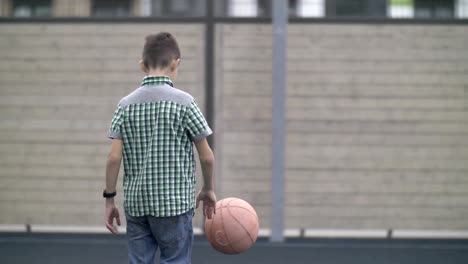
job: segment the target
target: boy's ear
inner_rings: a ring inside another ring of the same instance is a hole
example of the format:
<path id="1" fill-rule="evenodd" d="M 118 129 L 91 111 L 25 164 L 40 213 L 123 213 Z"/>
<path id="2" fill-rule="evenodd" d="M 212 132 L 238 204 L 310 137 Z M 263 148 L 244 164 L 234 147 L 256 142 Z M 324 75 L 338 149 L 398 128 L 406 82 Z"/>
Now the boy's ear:
<path id="1" fill-rule="evenodd" d="M 145 65 L 142 59 L 141 58 L 139 62 L 140 70 L 146 74 L 148 73 L 148 70 Z"/>
<path id="2" fill-rule="evenodd" d="M 170 67 L 171 72 L 173 72 L 179 67 L 180 61 L 180 57 L 179 59 L 175 59 L 171 62 Z"/>

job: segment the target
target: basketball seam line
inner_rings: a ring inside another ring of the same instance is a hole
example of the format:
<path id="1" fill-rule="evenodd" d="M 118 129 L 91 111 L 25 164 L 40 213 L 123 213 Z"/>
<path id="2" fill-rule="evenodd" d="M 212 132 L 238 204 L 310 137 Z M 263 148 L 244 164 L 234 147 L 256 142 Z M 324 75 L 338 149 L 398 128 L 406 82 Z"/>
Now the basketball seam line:
<path id="1" fill-rule="evenodd" d="M 241 226 L 248 235 L 250 240 L 251 240 L 252 244 L 256 241 L 253 241 L 251 234 L 242 224 L 231 212 L 228 207 L 227 210 L 228 212 L 234 220 Z M 244 208 L 242 207 L 237 207 L 240 208 Z M 247 208 L 246 210 L 248 211 Z"/>
<path id="2" fill-rule="evenodd" d="M 231 243 L 231 240 L 230 240 L 226 231 L 224 227 L 224 223 L 222 215 L 222 210 L 220 210 L 221 214 L 221 221 L 222 219 L 221 223 L 223 228 L 223 231 L 226 237 L 229 242 L 228 244 L 231 249 L 237 254 L 241 252 L 236 252 L 238 251 L 234 249 Z M 226 207 L 228 206 L 230 201 L 229 201 Z M 229 213 L 229 210 L 228 211 Z"/>
<path id="3" fill-rule="evenodd" d="M 258 214 L 257 216 L 255 212 L 255 214 L 247 209 L 247 208 L 239 206 L 229 206 L 230 209 L 231 208 L 238 208 L 246 210 L 250 213 L 256 216 L 257 220 L 258 218 Z M 218 207 L 217 209 L 227 208 L 228 206 L 226 205 L 227 206 Z"/>
<path id="4" fill-rule="evenodd" d="M 259 216 L 255 213 L 251 211 L 244 207 L 238 206 L 229 206 L 229 208 L 237 208 L 245 210 L 256 217 L 257 221 L 259 220 L 258 217 Z M 228 206 L 223 206 L 216 209 L 228 208 Z"/>

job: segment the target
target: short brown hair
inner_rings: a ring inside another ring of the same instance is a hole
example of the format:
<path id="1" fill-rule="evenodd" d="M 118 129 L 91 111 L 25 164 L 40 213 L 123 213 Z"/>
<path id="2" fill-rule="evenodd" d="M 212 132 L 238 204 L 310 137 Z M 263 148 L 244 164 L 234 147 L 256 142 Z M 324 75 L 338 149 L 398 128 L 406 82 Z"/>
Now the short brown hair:
<path id="1" fill-rule="evenodd" d="M 159 68 L 164 68 L 168 66 L 172 60 L 180 58 L 180 51 L 176 40 L 173 35 L 167 32 L 163 32 L 147 36 L 143 51 L 142 59 L 145 67 L 154 69 Z"/>

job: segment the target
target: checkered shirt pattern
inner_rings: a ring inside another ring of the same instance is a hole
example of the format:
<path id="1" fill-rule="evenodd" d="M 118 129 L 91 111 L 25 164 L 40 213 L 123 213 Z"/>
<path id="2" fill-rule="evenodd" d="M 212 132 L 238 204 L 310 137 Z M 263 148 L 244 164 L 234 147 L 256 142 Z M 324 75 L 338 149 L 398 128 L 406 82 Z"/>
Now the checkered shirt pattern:
<path id="1" fill-rule="evenodd" d="M 194 99 L 190 104 L 186 105 L 170 101 L 158 101 L 124 105 L 119 104 L 114 114 L 109 131 L 109 138 L 121 138 L 123 142 L 124 172 L 124 205 L 126 212 L 135 217 L 144 216 L 168 217 L 182 214 L 193 208 L 195 204 L 196 165 L 193 153 L 193 141 L 201 139 L 210 134 L 211 130 Z M 166 77 L 145 77 L 141 86 L 155 85 L 154 89 L 159 89 L 158 85 L 172 85 L 172 81 Z"/>

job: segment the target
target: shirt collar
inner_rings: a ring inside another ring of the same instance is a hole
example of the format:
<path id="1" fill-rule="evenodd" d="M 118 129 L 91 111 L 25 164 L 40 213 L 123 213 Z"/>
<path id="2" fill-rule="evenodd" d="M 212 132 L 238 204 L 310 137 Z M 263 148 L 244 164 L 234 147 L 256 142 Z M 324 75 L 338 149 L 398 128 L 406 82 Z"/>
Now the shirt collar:
<path id="1" fill-rule="evenodd" d="M 142 81 L 141 86 L 150 85 L 162 85 L 167 84 L 173 87 L 173 83 L 169 77 L 165 76 L 145 76 Z"/>

